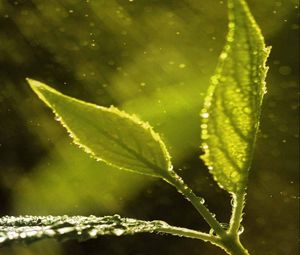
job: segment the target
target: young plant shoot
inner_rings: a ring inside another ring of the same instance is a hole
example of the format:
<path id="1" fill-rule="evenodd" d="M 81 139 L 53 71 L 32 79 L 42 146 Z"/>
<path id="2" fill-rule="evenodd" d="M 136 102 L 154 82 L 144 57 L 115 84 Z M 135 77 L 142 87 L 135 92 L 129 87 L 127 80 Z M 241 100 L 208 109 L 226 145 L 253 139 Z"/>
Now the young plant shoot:
<path id="1" fill-rule="evenodd" d="M 241 226 L 248 179 L 259 122 L 263 97 L 266 91 L 265 84 L 267 70 L 266 63 L 270 48 L 266 47 L 263 36 L 250 11 L 245 0 L 228 0 L 229 26 L 225 45 L 220 57 L 215 73 L 212 77 L 203 108 L 201 112 L 201 146 L 204 152 L 201 157 L 218 185 L 232 195 L 232 213 L 230 221 L 226 229 L 204 204 L 204 199 L 193 192 L 176 172 L 173 168 L 170 155 L 159 134 L 155 132 L 149 124 L 114 107 L 108 108 L 89 103 L 67 96 L 36 80 L 27 79 L 30 86 L 36 94 L 53 112 L 60 123 L 64 126 L 75 143 L 93 158 L 98 161 L 102 161 L 120 169 L 160 178 L 175 187 L 195 208 L 211 228 L 210 232 L 206 233 L 195 230 L 172 226 L 162 221 L 148 221 L 126 218 L 122 218 L 118 215 L 101 217 L 67 216 L 34 216 L 18 217 L 8 216 L 0 218 L 0 245 L 5 245 L 19 241 L 31 242 L 37 240 L 48 238 L 55 238 L 60 240 L 71 239 L 85 240 L 103 235 L 114 235 L 118 236 L 145 232 L 163 233 L 202 240 L 222 248 L 229 255 L 246 255 L 250 254 L 240 241 Z"/>

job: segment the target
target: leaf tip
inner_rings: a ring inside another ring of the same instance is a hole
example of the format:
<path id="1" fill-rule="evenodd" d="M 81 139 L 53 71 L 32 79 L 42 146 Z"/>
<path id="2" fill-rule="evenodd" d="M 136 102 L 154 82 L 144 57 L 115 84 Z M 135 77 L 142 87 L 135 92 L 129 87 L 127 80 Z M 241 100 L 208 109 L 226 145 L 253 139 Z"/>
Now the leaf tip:
<path id="1" fill-rule="evenodd" d="M 40 82 L 30 78 L 26 78 L 26 80 L 33 91 L 37 94 L 40 99 L 41 97 L 42 94 L 41 91 L 45 85 Z"/>
<path id="2" fill-rule="evenodd" d="M 26 80 L 31 88 L 39 98 L 40 99 L 50 107 L 53 108 L 48 100 L 49 95 L 58 95 L 62 94 L 49 86 L 43 83 L 36 80 L 30 78 L 26 78 Z"/>
<path id="3" fill-rule="evenodd" d="M 33 79 L 27 77 L 26 80 L 32 89 L 35 90 L 36 88 L 41 87 L 41 83 Z"/>

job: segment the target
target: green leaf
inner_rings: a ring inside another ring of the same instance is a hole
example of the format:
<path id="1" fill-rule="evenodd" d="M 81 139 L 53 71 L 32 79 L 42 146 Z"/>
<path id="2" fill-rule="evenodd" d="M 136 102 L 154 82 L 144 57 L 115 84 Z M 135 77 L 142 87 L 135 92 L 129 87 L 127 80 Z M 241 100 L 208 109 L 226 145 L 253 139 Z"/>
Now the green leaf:
<path id="1" fill-rule="evenodd" d="M 267 71 L 266 60 L 271 49 L 265 46 L 264 39 L 259 28 L 249 10 L 248 6 L 244 0 L 228 0 L 229 12 L 229 30 L 226 43 L 223 51 L 220 56 L 216 72 L 212 79 L 201 115 L 202 117 L 202 147 L 205 153 L 202 157 L 214 178 L 220 186 L 229 192 L 236 193 L 242 192 L 246 188 L 249 170 L 251 163 L 256 134 L 258 129 L 262 100 L 265 93 L 265 80 Z"/>
<path id="2" fill-rule="evenodd" d="M 31 243 L 39 240 L 52 238 L 60 241 L 73 240 L 83 241 L 105 235 L 113 235 L 118 236 L 127 235 L 131 235 L 139 233 L 157 233 L 170 234 L 175 236 L 193 238 L 211 242 L 217 245 L 217 239 L 209 234 L 190 229 L 173 226 L 161 220 L 147 221 L 129 218 L 123 218 L 118 215 L 98 217 L 92 215 L 87 217 L 83 216 L 49 216 L 21 216 L 17 217 L 11 216 L 4 216 L 0 218 L 0 247 L 14 243 L 20 242 Z"/>
<path id="3" fill-rule="evenodd" d="M 165 228 L 170 228 L 168 224 L 162 221 L 145 221 L 128 218 L 122 218 L 118 215 L 101 217 L 91 216 L 86 217 L 84 216 L 22 216 L 18 217 L 10 216 L 5 216 L 0 219 L 0 247 L 6 245 L 17 242 L 23 242 L 30 243 L 38 240 L 50 238 L 61 240 L 69 240 L 73 239 L 82 241 L 94 238 L 104 235 L 113 235 L 117 236 L 126 235 L 130 235 L 138 233 L 153 232 L 158 232 Z"/>
<path id="4" fill-rule="evenodd" d="M 64 95 L 50 87 L 38 81 L 27 79 L 31 87 L 41 100 L 49 106 L 55 114 L 57 119 L 65 127 L 76 144 L 78 144 L 87 153 L 97 160 L 105 162 L 118 168 L 152 176 L 161 177 L 168 177 L 172 168 L 168 152 L 164 144 L 158 134 L 153 131 L 149 124 L 141 121 L 135 116 L 131 116 L 124 112 L 114 107 L 106 108 L 75 99 Z"/>

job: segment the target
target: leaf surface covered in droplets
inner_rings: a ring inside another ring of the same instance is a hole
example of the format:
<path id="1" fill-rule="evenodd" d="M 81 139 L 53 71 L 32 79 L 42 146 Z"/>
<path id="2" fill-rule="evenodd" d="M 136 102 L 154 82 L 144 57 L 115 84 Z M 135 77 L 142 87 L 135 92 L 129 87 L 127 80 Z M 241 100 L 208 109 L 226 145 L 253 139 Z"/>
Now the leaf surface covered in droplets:
<path id="1" fill-rule="evenodd" d="M 0 219 L 0 247 L 8 244 L 20 242 L 31 243 L 43 239 L 53 238 L 59 240 L 69 240 L 73 239 L 82 241 L 99 237 L 105 235 L 113 235 L 117 236 L 126 235 L 132 235 L 138 233 L 150 233 L 154 232 L 158 233 L 162 230 L 170 228 L 168 224 L 162 221 L 146 221 L 128 218 L 122 218 L 118 215 L 101 217 L 91 216 L 52 216 L 21 216 L 17 217 L 11 216 L 5 216 Z"/>
<path id="2" fill-rule="evenodd" d="M 229 14 L 229 29 L 225 46 L 220 56 L 216 72 L 211 81 L 204 107 L 201 112 L 202 120 L 201 128 L 202 146 L 204 153 L 202 157 L 214 178 L 220 186 L 229 192 L 237 193 L 242 191 L 246 188 L 249 170 L 251 163 L 256 134 L 258 129 L 262 102 L 263 97 L 265 93 L 265 81 L 267 70 L 266 61 L 271 49 L 265 46 L 264 39 L 260 30 L 249 10 L 248 6 L 244 0 L 228 0 Z"/>
<path id="3" fill-rule="evenodd" d="M 42 101 L 52 109 L 56 116 L 56 119 L 65 127 L 76 144 L 78 144 L 87 153 L 97 160 L 103 161 L 118 168 L 152 176 L 161 177 L 169 176 L 172 167 L 169 154 L 164 144 L 158 134 L 153 131 L 149 124 L 141 121 L 136 117 L 128 114 L 113 107 L 108 108 L 81 101 L 65 95 L 42 83 L 34 80 L 28 79 L 30 86 Z"/>

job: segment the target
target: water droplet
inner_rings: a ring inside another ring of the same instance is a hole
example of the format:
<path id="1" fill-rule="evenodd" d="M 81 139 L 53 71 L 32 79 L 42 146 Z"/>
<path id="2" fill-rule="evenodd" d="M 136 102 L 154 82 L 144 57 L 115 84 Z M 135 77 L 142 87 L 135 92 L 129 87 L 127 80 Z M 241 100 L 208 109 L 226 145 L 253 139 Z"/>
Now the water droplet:
<path id="1" fill-rule="evenodd" d="M 113 234 L 115 234 L 117 236 L 122 236 L 120 235 L 124 234 L 125 231 L 122 229 L 113 229 Z"/>
<path id="2" fill-rule="evenodd" d="M 96 237 L 98 233 L 99 232 L 95 229 L 93 229 L 88 232 L 88 233 L 90 237 Z"/>
<path id="3" fill-rule="evenodd" d="M 230 226 L 229 225 L 228 223 L 220 223 L 221 226 L 224 230 L 228 230 Z"/>
<path id="4" fill-rule="evenodd" d="M 239 174 L 235 171 L 234 171 L 230 173 L 230 177 L 233 178 L 237 177 L 238 175 Z"/>
<path id="5" fill-rule="evenodd" d="M 32 230 L 31 231 L 27 231 L 26 234 L 28 237 L 32 237 L 38 234 L 38 231 Z"/>
<path id="6" fill-rule="evenodd" d="M 74 227 L 64 227 L 57 230 L 57 233 L 58 231 L 61 235 L 62 234 L 68 233 L 74 231 Z"/>
<path id="7" fill-rule="evenodd" d="M 205 199 L 203 198 L 199 198 L 199 202 L 202 204 L 206 203 L 205 202 Z"/>
<path id="8" fill-rule="evenodd" d="M 1 236 L 0 239 L 0 243 L 2 243 L 6 241 L 7 239 L 7 237 L 3 236 Z"/>
<path id="9" fill-rule="evenodd" d="M 51 237 L 55 236 L 56 232 L 55 234 L 55 231 L 51 229 L 48 229 L 44 231 L 44 234 L 47 236 Z"/>
<path id="10" fill-rule="evenodd" d="M 241 224 L 240 227 L 238 231 L 238 234 L 240 235 L 244 232 L 244 228 Z"/>
<path id="11" fill-rule="evenodd" d="M 119 221 L 121 220 L 121 216 L 117 214 L 115 214 L 112 216 L 112 220 Z"/>
<path id="12" fill-rule="evenodd" d="M 22 232 L 22 234 L 21 232 L 19 236 L 21 236 L 19 237 L 23 239 L 27 237 L 27 233 L 25 232 Z"/>
<path id="13" fill-rule="evenodd" d="M 235 205 L 235 199 L 233 198 L 232 197 L 230 203 L 233 208 Z"/>
<path id="14" fill-rule="evenodd" d="M 205 129 L 209 126 L 206 124 L 201 124 L 201 128 L 204 129 Z"/>
<path id="15" fill-rule="evenodd" d="M 228 55 L 226 54 L 228 53 L 225 52 L 221 53 L 220 58 L 222 60 L 226 59 Z"/>
<path id="16" fill-rule="evenodd" d="M 59 116 L 55 116 L 55 120 L 61 122 L 62 118 Z"/>
<path id="17" fill-rule="evenodd" d="M 244 113 L 251 113 L 251 109 L 248 107 L 244 107 L 243 110 Z"/>
<path id="18" fill-rule="evenodd" d="M 205 151 L 206 150 L 210 147 L 206 144 L 203 144 L 202 147 Z"/>
<path id="19" fill-rule="evenodd" d="M 184 190 L 188 190 L 189 189 L 187 185 L 184 185 L 183 188 Z"/>
<path id="20" fill-rule="evenodd" d="M 229 228 L 229 224 L 225 223 L 220 223 L 221 227 L 225 230 L 228 230 Z M 216 234 L 215 230 L 211 228 L 209 232 L 210 235 L 216 236 Z"/>
<path id="21" fill-rule="evenodd" d="M 201 117 L 206 119 L 207 118 L 209 117 L 209 113 L 207 112 L 205 112 L 201 114 Z"/>

